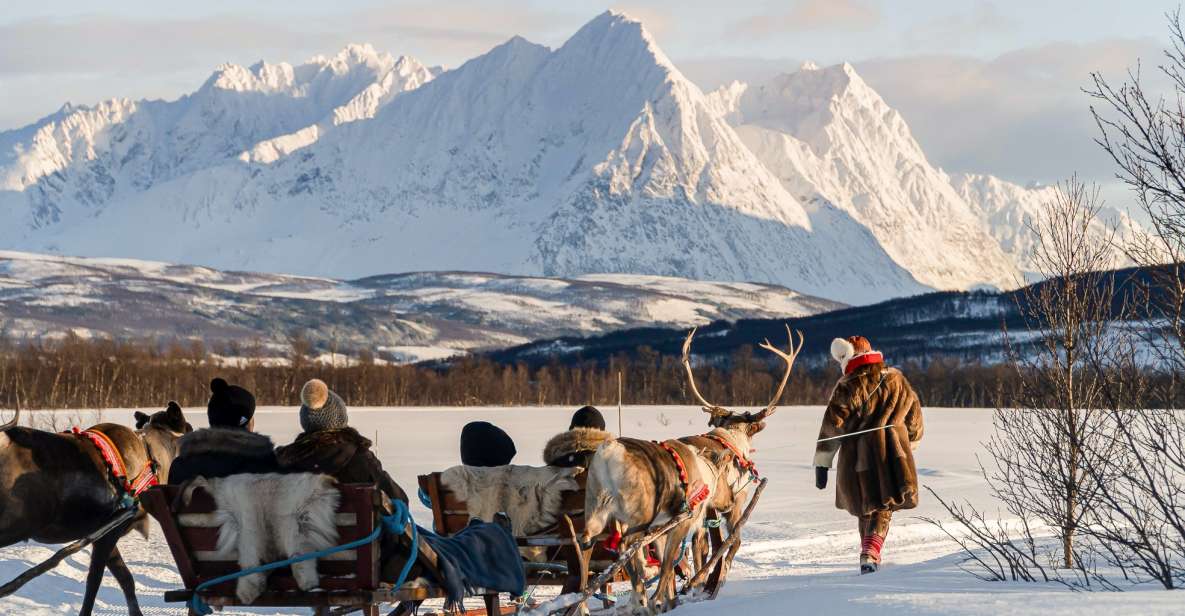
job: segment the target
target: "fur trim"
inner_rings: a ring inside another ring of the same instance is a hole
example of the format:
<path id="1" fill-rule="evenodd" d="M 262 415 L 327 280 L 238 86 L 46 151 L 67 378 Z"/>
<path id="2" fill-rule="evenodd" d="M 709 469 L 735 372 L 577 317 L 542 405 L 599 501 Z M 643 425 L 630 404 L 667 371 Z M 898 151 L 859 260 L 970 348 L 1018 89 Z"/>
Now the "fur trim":
<path id="1" fill-rule="evenodd" d="M 328 400 L 329 394 L 329 389 L 326 383 L 319 379 L 311 379 L 303 385 L 300 396 L 302 404 L 314 410 L 318 410 L 322 408 Z"/>
<path id="2" fill-rule="evenodd" d="M 514 536 L 527 536 L 539 533 L 556 524 L 562 514 L 571 513 L 563 510 L 563 493 L 580 489 L 575 477 L 581 468 L 535 467 L 516 465 L 507 465 L 496 467 L 454 466 L 440 473 L 442 485 L 465 503 L 469 518 L 490 521 L 496 513 L 503 512 L 509 516 Z"/>
<path id="3" fill-rule="evenodd" d="M 594 452 L 601 444 L 614 438 L 612 434 L 600 429 L 578 427 L 556 435 L 549 440 L 543 452 L 544 463 L 550 465 L 571 454 L 577 453 Z"/>
<path id="4" fill-rule="evenodd" d="M 216 553 L 221 558 L 234 558 L 241 569 L 331 547 L 338 543 L 336 512 L 341 499 L 334 479 L 325 475 L 299 473 L 295 474 L 247 474 L 208 479 L 200 477 L 189 483 L 182 493 L 183 501 L 188 503 L 195 489 L 201 487 L 213 496 L 217 509 L 214 514 L 219 530 Z M 243 604 L 250 604 L 265 590 L 268 574 L 258 573 L 238 578 L 236 585 L 236 595 Z M 307 592 L 320 584 L 316 560 L 292 564 L 292 572 L 299 588 Z"/>
<path id="5" fill-rule="evenodd" d="M 830 351 L 833 358 L 840 364 L 841 368 L 855 355 L 855 349 L 851 342 L 843 338 L 835 338 L 831 344 Z"/>
<path id="6" fill-rule="evenodd" d="M 199 430 L 187 434 L 178 441 L 179 456 L 226 453 L 244 457 L 272 457 L 274 449 L 274 445 L 271 439 L 264 435 L 247 431 L 242 429 L 213 427 Z"/>

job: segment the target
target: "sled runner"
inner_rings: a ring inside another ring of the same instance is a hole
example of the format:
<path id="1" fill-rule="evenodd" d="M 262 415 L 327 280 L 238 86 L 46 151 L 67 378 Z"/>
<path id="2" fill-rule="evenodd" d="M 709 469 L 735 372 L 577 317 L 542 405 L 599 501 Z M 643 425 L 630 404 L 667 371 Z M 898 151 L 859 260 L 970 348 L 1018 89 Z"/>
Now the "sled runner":
<path id="1" fill-rule="evenodd" d="M 561 521 L 565 515 L 574 521 L 574 531 L 562 522 L 546 532 L 515 538 L 521 549 L 536 549 L 546 556 L 542 562 L 526 562 L 528 588 L 560 586 L 560 593 L 579 592 L 583 587 L 580 552 L 574 548 L 572 533 L 583 529 L 584 504 L 585 493 L 583 489 L 585 478 L 583 472 L 574 477 L 582 489 L 563 492 Z M 466 527 L 470 518 L 466 503 L 443 485 L 440 471 L 418 477 L 418 485 L 431 504 L 434 531 L 441 535 L 451 535 Z M 616 560 L 617 555 L 598 545 L 591 556 L 594 567 L 599 564 L 606 566 Z M 625 580 L 624 574 L 619 571 L 602 585 Z M 601 572 L 598 566 L 592 572 L 593 576 Z M 607 534 L 599 539 L 607 539 Z M 606 597 L 606 607 L 610 603 Z"/>
<path id="2" fill-rule="evenodd" d="M 318 615 L 360 613 L 366 616 L 378 616 L 380 604 L 401 604 L 446 597 L 444 589 L 411 581 L 397 588 L 380 581 L 379 538 L 357 548 L 318 559 L 317 570 L 320 578 L 317 590 L 306 592 L 299 590 L 289 569 L 283 568 L 271 573 L 266 590 L 250 607 L 309 607 Z M 143 497 L 143 506 L 159 523 L 173 555 L 185 589 L 165 592 L 165 602 L 190 602 L 196 591 L 205 604 L 214 607 L 244 605 L 237 599 L 234 579 L 199 591 L 194 590 L 204 583 L 240 570 L 234 560 L 219 560 L 214 555 L 219 529 L 210 522 L 216 507 L 213 498 L 204 491 L 197 489 L 187 506 L 178 497 L 182 488 L 176 486 L 161 486 L 148 490 Z M 371 485 L 338 485 L 341 497 L 336 522 L 342 545 L 372 536 L 380 523 L 374 504 L 383 496 Z M 432 570 L 437 570 L 436 553 L 423 541 L 417 541 L 418 561 Z M 487 607 L 497 605 L 497 594 L 478 590 Z M 413 524 L 408 524 L 404 531 L 410 534 Z"/>

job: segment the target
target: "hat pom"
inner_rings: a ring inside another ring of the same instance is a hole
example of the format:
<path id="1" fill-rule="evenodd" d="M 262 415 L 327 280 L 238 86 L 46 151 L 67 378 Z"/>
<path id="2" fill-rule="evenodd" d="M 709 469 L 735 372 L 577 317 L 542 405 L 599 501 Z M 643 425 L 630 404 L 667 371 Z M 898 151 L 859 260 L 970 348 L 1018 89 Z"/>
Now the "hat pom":
<path id="1" fill-rule="evenodd" d="M 849 341 L 843 338 L 837 338 L 832 341 L 830 351 L 833 358 L 842 365 L 844 364 L 855 355 L 855 350 L 853 344 Z"/>
<path id="2" fill-rule="evenodd" d="M 311 409 L 320 409 L 325 406 L 329 396 L 329 389 L 326 383 L 319 379 L 311 379 L 303 385 L 301 392 L 301 400 L 303 404 Z"/>
<path id="3" fill-rule="evenodd" d="M 226 390 L 230 386 L 225 379 L 219 378 L 214 378 L 210 384 L 210 389 L 212 393 L 218 393 Z"/>

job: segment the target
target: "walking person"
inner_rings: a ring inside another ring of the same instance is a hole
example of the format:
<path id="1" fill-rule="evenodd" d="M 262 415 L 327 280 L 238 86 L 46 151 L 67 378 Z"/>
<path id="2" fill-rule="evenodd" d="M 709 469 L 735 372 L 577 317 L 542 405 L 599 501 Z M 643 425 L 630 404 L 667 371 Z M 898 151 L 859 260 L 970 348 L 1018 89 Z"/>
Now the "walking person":
<path id="1" fill-rule="evenodd" d="M 923 435 L 923 420 L 919 399 L 903 374 L 898 369 L 886 367 L 881 353 L 873 350 L 869 341 L 860 335 L 832 341 L 831 353 L 844 373 L 837 383 L 824 414 L 815 453 L 816 487 L 821 490 L 827 487 L 829 470 L 836 465 L 836 507 L 847 511 L 858 519 L 858 530 L 861 538 L 860 573 L 864 574 L 876 572 L 881 562 L 882 549 L 894 510 L 915 508 L 918 501 L 918 480 L 913 451 Z"/>

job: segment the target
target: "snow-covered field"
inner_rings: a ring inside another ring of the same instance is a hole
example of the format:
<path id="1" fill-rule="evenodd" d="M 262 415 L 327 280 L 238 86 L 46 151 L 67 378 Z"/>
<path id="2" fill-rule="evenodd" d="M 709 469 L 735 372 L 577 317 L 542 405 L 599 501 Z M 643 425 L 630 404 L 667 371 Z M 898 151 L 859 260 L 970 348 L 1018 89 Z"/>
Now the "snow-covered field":
<path id="1" fill-rule="evenodd" d="M 833 507 L 833 491 L 815 491 L 810 460 L 821 407 L 786 407 L 770 420 L 768 429 L 756 439 L 758 467 L 771 481 L 749 525 L 730 581 L 717 601 L 683 606 L 676 612 L 687 616 L 731 614 L 853 614 L 873 610 L 878 614 L 1185 614 L 1185 595 L 1147 587 L 1120 593 L 1076 593 L 1057 585 L 981 582 L 959 569 L 960 557 L 937 530 L 916 518 L 922 516 L 943 517 L 937 503 L 925 495 L 918 509 L 897 515 L 886 543 L 884 568 L 873 576 L 857 576 L 858 545 L 853 518 Z M 571 409 L 547 408 L 383 409 L 351 408 L 350 423 L 377 441 L 379 457 L 401 485 L 414 490 L 416 475 L 458 463 L 458 434 L 463 423 L 479 418 L 504 426 L 519 445 L 518 463 L 541 464 L 541 450 L 548 436 L 566 427 Z M 977 469 L 976 455 L 991 427 L 989 410 L 931 409 L 926 411 L 926 435 L 917 453 L 920 479 L 945 497 L 964 498 L 992 509 Z M 1 614 L 68 614 L 78 609 L 87 559 L 84 552 L 0 603 Z M 178 586 L 179 579 L 158 529 L 147 542 L 136 535 L 120 545 L 136 576 L 142 604 L 147 614 L 183 614 L 181 607 L 161 603 L 161 593 Z M 705 429 L 705 415 L 694 407 L 631 407 L 624 410 L 623 432 L 630 437 L 660 438 L 692 434 Z M 257 413 L 258 428 L 281 443 L 291 440 L 299 430 L 295 409 L 265 408 Z M 52 552 L 46 546 L 24 545 L 0 549 L 0 578 L 7 580 Z M 99 597 L 98 614 L 124 614 L 122 595 L 109 575 Z M 106 411 L 103 420 L 130 421 L 131 411 Z M 427 510 L 413 502 L 413 514 L 424 524 L 430 519 Z M 204 411 L 194 408 L 189 419 L 196 425 L 204 423 Z M 611 429 L 616 428 L 616 413 L 606 408 Z M 84 423 L 96 419 L 95 414 L 75 413 Z"/>

